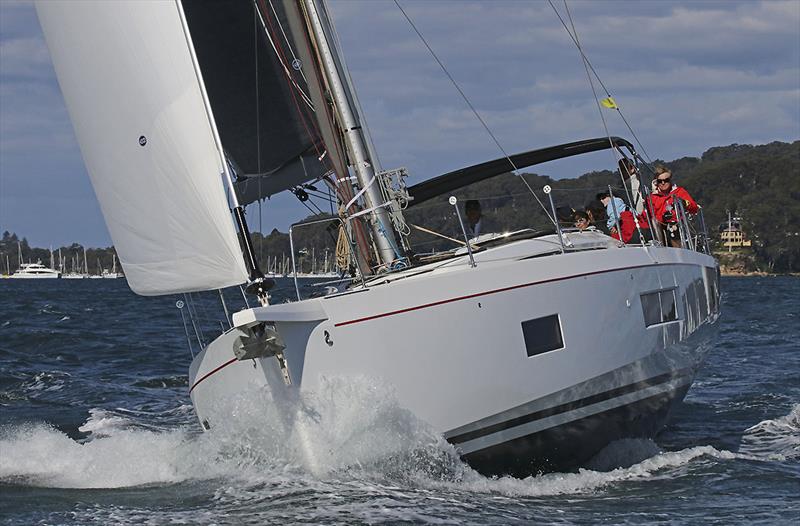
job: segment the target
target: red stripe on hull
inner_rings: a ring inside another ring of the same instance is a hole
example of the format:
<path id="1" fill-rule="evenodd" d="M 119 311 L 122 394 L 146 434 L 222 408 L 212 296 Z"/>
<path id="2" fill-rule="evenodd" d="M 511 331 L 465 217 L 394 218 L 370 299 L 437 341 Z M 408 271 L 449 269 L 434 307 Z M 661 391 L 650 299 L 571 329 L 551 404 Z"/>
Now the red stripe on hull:
<path id="1" fill-rule="evenodd" d="M 226 362 L 209 372 L 203 376 L 192 385 L 189 391 L 190 394 L 193 389 L 203 381 L 212 375 L 231 364 L 237 361 L 237 358 L 234 358 Z"/>
<path id="2" fill-rule="evenodd" d="M 553 282 L 569 279 L 613 272 L 623 271 L 654 266 L 650 264 L 605 270 L 597 271 L 526 283 L 472 294 L 438 301 L 413 307 L 388 312 L 357 319 L 336 323 L 334 327 L 339 327 L 385 317 L 454 302 L 508 291 Z M 668 263 L 664 265 L 697 265 L 689 263 Z"/>

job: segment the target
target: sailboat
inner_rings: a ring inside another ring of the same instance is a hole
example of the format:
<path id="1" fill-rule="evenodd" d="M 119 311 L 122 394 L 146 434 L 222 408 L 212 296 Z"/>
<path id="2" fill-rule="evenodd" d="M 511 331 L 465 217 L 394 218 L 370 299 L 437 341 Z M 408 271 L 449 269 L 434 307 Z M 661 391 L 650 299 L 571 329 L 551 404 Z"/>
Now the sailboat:
<path id="1" fill-rule="evenodd" d="M 443 435 L 472 466 L 484 473 L 523 474 L 578 467 L 615 438 L 654 436 L 689 389 L 716 332 L 720 298 L 718 265 L 678 209 L 683 248 L 664 247 L 657 242 L 626 246 L 599 232 L 564 229 L 554 218 L 550 231 L 525 230 L 468 240 L 459 248 L 426 258 L 412 256 L 401 210 L 511 170 L 607 148 L 641 163 L 633 145 L 620 137 L 603 137 L 537 149 L 464 168 L 406 188 L 400 170 L 380 170 L 324 0 L 269 0 L 210 2 L 120 0 L 113 2 L 40 2 L 35 4 L 87 168 L 131 290 L 146 297 L 244 286 L 259 302 L 232 314 L 229 327 L 209 343 L 198 335 L 200 347 L 189 368 L 189 392 L 202 428 L 226 427 L 237 414 L 225 405 L 255 389 L 265 390 L 286 409 L 286 425 L 293 426 L 292 401 L 319 388 L 324 378 L 362 376 L 379 378 L 393 386 L 400 403 Z M 348 286 L 317 297 L 285 303 L 270 303 L 271 281 L 260 272 L 243 207 L 286 190 L 302 199 L 308 184 L 328 184 L 340 203 L 339 230 L 352 279 Z M 603 311 L 593 308 L 602 297 Z"/>
<path id="2" fill-rule="evenodd" d="M 111 270 L 104 269 L 101 273 L 101 277 L 105 279 L 117 279 L 122 277 L 122 273 L 117 272 L 116 254 L 112 255 L 113 261 Z"/>
<path id="3" fill-rule="evenodd" d="M 65 279 L 84 279 L 88 278 L 88 266 L 85 260 L 86 256 L 86 250 L 87 249 L 83 248 L 84 256 L 84 263 L 85 264 L 81 265 L 80 260 L 80 252 L 76 252 L 73 256 L 72 261 L 72 268 L 70 272 L 62 277 Z"/>

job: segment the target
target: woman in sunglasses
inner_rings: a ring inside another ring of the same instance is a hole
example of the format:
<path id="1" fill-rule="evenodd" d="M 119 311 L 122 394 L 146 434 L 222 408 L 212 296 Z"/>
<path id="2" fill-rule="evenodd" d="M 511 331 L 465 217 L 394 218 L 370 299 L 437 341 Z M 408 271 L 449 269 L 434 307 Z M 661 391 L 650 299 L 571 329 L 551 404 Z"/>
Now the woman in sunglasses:
<path id="1" fill-rule="evenodd" d="M 681 247 L 680 236 L 677 223 L 678 219 L 674 200 L 679 199 L 687 213 L 693 214 L 698 212 L 699 208 L 696 202 L 685 189 L 672 183 L 672 173 L 663 166 L 657 166 L 655 172 L 657 178 L 653 181 L 654 187 L 650 200 L 658 228 L 661 232 L 661 241 L 665 244 L 677 248 Z"/>

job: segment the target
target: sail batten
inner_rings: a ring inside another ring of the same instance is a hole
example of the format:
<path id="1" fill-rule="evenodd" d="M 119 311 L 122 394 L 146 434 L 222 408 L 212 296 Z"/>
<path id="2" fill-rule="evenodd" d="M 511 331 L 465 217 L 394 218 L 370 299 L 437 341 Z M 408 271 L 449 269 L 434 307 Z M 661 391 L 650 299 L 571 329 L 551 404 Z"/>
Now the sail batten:
<path id="1" fill-rule="evenodd" d="M 129 284 L 138 294 L 153 295 L 214 289 L 247 282 L 247 273 L 222 182 L 222 161 L 187 39 L 177 2 L 108 1 L 38 2 L 36 6 L 60 85 L 93 186 Z"/>

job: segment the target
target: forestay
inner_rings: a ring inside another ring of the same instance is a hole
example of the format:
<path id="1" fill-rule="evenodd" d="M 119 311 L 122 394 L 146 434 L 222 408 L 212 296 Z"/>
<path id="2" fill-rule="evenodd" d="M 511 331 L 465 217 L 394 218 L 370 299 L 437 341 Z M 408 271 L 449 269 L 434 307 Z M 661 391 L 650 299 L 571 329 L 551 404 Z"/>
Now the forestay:
<path id="1" fill-rule="evenodd" d="M 160 1 L 118 0 L 111 2 L 81 1 L 37 3 L 36 7 L 82 154 L 109 230 L 131 288 L 142 296 L 214 289 L 247 282 L 247 274 L 222 183 L 222 157 L 214 139 L 213 118 L 205 109 L 202 81 L 193 63 L 190 38 L 183 26 L 181 7 L 177 2 Z"/>

